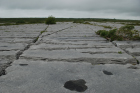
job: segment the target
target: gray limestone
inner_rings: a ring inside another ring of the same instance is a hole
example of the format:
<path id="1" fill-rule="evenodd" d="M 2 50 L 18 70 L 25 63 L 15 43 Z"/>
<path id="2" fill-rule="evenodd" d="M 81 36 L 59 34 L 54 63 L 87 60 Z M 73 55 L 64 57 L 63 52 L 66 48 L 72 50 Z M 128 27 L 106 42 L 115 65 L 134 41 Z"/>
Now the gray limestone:
<path id="1" fill-rule="evenodd" d="M 140 48 L 127 48 L 126 51 L 131 54 L 135 56 L 140 56 Z"/>
<path id="2" fill-rule="evenodd" d="M 140 56 L 136 56 L 136 58 L 140 65 Z"/>
<path id="3" fill-rule="evenodd" d="M 119 47 L 123 49 L 130 48 L 139 48 L 140 46 L 140 41 L 113 41 L 114 45 L 117 45 L 115 46 Z"/>
<path id="4" fill-rule="evenodd" d="M 140 61 L 139 57 L 136 56 L 140 56 L 140 41 L 113 41 L 113 44 L 117 46 L 118 47 L 119 47 L 131 55 L 139 61 L 138 64 Z"/>
<path id="5" fill-rule="evenodd" d="M 19 55 L 22 54 L 23 51 L 28 48 L 29 44 L 31 44 L 32 43 L 34 39 L 38 38 L 37 37 L 40 33 L 40 31 L 45 30 L 43 29 L 47 26 L 44 24 L 29 24 L 25 25 L 18 25 L 4 26 L 0 26 L 0 72 L 2 71 L 3 74 L 4 69 L 9 66 L 10 66 L 11 63 L 18 58 Z"/>
<path id="6" fill-rule="evenodd" d="M 64 87 L 64 85 L 67 81 L 84 80 L 85 87 L 83 93 L 139 93 L 140 89 L 139 76 L 140 78 L 140 66 L 136 63 L 140 63 L 140 54 L 139 56 L 140 45 L 139 41 L 114 41 L 113 43 L 106 40 L 106 39 L 96 35 L 96 31 L 105 29 L 100 25 L 105 25 L 119 28 L 123 24 L 115 23 L 106 23 L 90 22 L 94 25 L 80 24 L 75 24 L 71 22 L 57 22 L 57 24 L 48 26 L 44 24 L 31 24 L 8 26 L 0 26 L 0 93 L 77 93 L 79 92 L 69 90 Z M 79 86 L 71 90 L 79 90 L 78 87 L 84 87 L 77 85 Z"/>
<path id="7" fill-rule="evenodd" d="M 83 93 L 139 93 L 140 89 L 139 87 L 140 83 L 140 69 L 135 70 L 133 69 L 129 69 L 127 68 L 131 66 L 130 64 L 124 65 L 109 64 L 101 65 L 92 65 L 88 63 L 79 63 L 59 62 L 36 61 L 20 60 L 16 60 L 12 65 L 12 66 L 7 69 L 7 75 L 3 75 L 0 79 L 0 92 L 3 93 L 23 93 L 21 92 L 30 93 L 80 93 L 78 92 L 72 91 L 65 88 L 64 87 L 65 82 L 72 80 L 84 79 L 86 82 L 86 86 L 89 88 Z M 107 75 L 103 73 L 103 71 L 107 71 L 112 73 L 114 75 Z M 29 64 L 26 66 L 21 66 L 18 64 Z"/>
<path id="8" fill-rule="evenodd" d="M 106 51 L 99 53 L 97 53 L 98 50 L 91 53 L 88 53 L 80 52 L 74 49 L 72 50 L 67 49 L 65 50 L 54 50 L 52 51 L 40 49 L 36 50 L 30 50 L 30 49 L 26 51 L 19 57 L 22 59 L 27 59 L 42 60 L 57 61 L 61 61 L 63 60 L 69 62 L 89 62 L 93 64 L 112 63 L 122 64 L 131 63 L 136 63 L 136 60 L 131 56 L 125 53 L 119 54 L 118 52 L 114 53 L 113 52 L 109 53 L 105 52 Z"/>
<path id="9" fill-rule="evenodd" d="M 4 51 L 17 50 L 21 50 L 25 48 L 28 44 L 20 43 L 0 43 L 0 51 Z"/>

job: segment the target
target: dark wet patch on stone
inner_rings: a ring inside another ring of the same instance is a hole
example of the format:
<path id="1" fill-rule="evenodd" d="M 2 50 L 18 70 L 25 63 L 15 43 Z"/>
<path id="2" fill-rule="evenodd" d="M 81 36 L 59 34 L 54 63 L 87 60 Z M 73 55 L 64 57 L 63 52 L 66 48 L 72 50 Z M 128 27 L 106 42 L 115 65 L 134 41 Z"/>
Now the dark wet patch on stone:
<path id="1" fill-rule="evenodd" d="M 114 75 L 112 73 L 105 70 L 103 70 L 103 73 L 107 75 Z"/>
<path id="2" fill-rule="evenodd" d="M 73 80 L 67 81 L 64 85 L 65 88 L 71 90 L 71 91 L 84 92 L 87 88 L 88 87 L 84 84 L 86 84 L 85 80 L 81 79 L 77 80 Z"/>
<path id="3" fill-rule="evenodd" d="M 135 66 L 131 66 L 127 68 L 130 69 L 140 69 L 140 68 L 139 68 Z"/>
<path id="4" fill-rule="evenodd" d="M 27 66 L 29 64 L 18 64 L 21 66 Z"/>

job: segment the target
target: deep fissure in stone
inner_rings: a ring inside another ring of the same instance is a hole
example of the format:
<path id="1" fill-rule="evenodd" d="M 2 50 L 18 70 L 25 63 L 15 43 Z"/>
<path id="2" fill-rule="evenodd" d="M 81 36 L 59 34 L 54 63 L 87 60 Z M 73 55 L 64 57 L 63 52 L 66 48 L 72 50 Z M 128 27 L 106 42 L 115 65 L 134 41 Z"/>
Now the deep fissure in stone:
<path id="1" fill-rule="evenodd" d="M 0 70 L 0 76 L 5 75 L 6 75 L 6 73 L 5 69 L 1 69 L 3 70 Z"/>

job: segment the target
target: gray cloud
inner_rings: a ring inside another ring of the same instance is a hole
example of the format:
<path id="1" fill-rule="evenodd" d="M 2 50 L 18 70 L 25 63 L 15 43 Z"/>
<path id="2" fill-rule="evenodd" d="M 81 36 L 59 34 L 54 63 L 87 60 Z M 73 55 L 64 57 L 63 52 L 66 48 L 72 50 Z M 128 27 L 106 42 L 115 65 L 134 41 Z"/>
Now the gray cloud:
<path id="1" fill-rule="evenodd" d="M 57 15 L 61 15 L 58 13 L 64 11 L 68 13 L 69 12 L 76 11 L 72 13 L 76 14 L 75 13 L 75 12 L 79 13 L 83 12 L 84 13 L 88 13 L 84 15 L 88 17 L 87 14 L 89 15 L 97 15 L 94 13 L 98 13 L 100 14 L 104 13 L 104 15 L 109 16 L 113 15 L 112 16 L 112 17 L 116 15 L 120 15 L 121 16 L 125 14 L 125 16 L 132 17 L 134 18 L 140 16 L 140 0 L 0 0 L 0 10 L 4 10 L 3 14 L 4 13 L 8 12 L 8 10 L 13 12 L 18 10 L 27 12 L 28 11 L 34 11 L 34 10 L 42 12 L 53 11 L 57 12 Z M 50 12 L 53 14 L 56 14 L 52 12 Z M 63 13 L 60 14 L 63 15 Z M 68 16 L 67 14 L 66 17 Z M 76 15 L 78 15 L 77 13 Z M 79 16 L 81 16 L 80 14 Z"/>

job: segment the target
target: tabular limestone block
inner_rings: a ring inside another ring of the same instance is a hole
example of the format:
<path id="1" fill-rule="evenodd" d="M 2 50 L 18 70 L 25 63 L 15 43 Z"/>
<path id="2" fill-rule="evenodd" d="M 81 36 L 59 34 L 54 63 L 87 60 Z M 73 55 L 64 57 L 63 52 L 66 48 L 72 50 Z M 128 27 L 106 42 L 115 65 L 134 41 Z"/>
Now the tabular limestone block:
<path id="1" fill-rule="evenodd" d="M 127 48 L 126 51 L 135 56 L 140 56 L 140 48 Z"/>
<path id="2" fill-rule="evenodd" d="M 21 50 L 25 48 L 28 44 L 20 43 L 0 43 L 0 50 Z"/>
<path id="3" fill-rule="evenodd" d="M 31 59 L 40 60 L 44 59 L 42 60 L 55 61 L 53 60 L 57 61 L 61 61 L 74 62 L 89 62 L 93 64 L 99 64 L 104 63 L 102 64 L 109 63 L 123 64 L 130 63 L 136 63 L 136 60 L 131 56 L 125 53 L 120 54 L 118 53 L 110 53 L 94 54 L 82 53 L 77 51 L 73 49 L 74 50 L 55 50 L 51 51 L 38 49 L 39 50 L 32 50 L 28 49 L 30 50 L 24 52 L 20 57 L 22 59 Z"/>
<path id="4" fill-rule="evenodd" d="M 123 49 L 130 48 L 139 48 L 140 46 L 140 42 L 136 41 L 113 41 L 114 45 L 115 45 Z"/>

